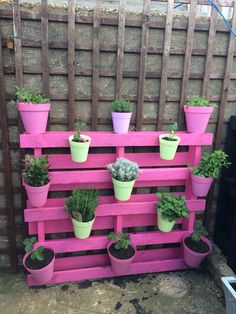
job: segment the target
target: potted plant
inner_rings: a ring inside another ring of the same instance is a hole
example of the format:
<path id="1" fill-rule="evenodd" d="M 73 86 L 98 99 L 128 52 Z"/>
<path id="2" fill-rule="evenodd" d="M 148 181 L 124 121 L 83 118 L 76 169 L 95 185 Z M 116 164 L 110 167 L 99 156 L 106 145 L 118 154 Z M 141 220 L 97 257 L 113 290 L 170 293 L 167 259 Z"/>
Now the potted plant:
<path id="1" fill-rule="evenodd" d="M 71 153 L 72 160 L 76 162 L 84 162 L 87 160 L 89 148 L 91 141 L 91 137 L 90 137 L 86 135 L 81 135 L 81 127 L 85 125 L 82 123 L 77 123 L 76 126 L 78 130 L 78 132 L 73 135 L 69 136 L 68 140 L 69 140 L 70 149 Z"/>
<path id="2" fill-rule="evenodd" d="M 112 102 L 112 117 L 114 133 L 121 134 L 129 133 L 128 132 L 132 113 L 132 104 L 128 101 L 122 99 L 118 99 Z"/>
<path id="3" fill-rule="evenodd" d="M 236 313 L 236 277 L 232 276 L 228 276 L 230 277 L 223 277 L 221 278 L 223 285 L 224 293 L 225 297 L 226 309 L 226 314 L 232 314 Z"/>
<path id="4" fill-rule="evenodd" d="M 175 156 L 178 146 L 180 142 L 180 138 L 178 135 L 177 137 L 175 133 L 178 129 L 178 125 L 176 122 L 168 127 L 170 134 L 162 134 L 159 136 L 160 148 L 160 157 L 165 160 L 173 160 Z"/>
<path id="5" fill-rule="evenodd" d="M 211 114 L 212 114 L 214 105 L 210 104 L 208 100 L 206 98 L 202 97 L 198 97 L 193 100 L 188 102 L 187 102 L 184 108 L 185 115 L 187 127 L 187 132 L 192 133 L 204 133 L 208 124 Z"/>
<path id="6" fill-rule="evenodd" d="M 23 174 L 24 186 L 26 190 L 30 205 L 33 207 L 40 207 L 44 206 L 47 200 L 48 192 L 50 187 L 49 166 L 48 160 L 48 156 L 42 156 L 36 157 L 30 156 L 26 156 L 25 163 L 25 169 L 23 170 Z"/>
<path id="7" fill-rule="evenodd" d="M 173 229 L 174 225 L 179 218 L 187 218 L 189 215 L 189 210 L 186 206 L 186 197 L 184 196 L 177 196 L 173 194 L 169 193 L 157 193 L 157 196 L 162 199 L 161 200 L 157 205 L 158 221 L 157 219 L 159 231 L 160 230 L 164 232 L 169 232 Z"/>
<path id="8" fill-rule="evenodd" d="M 46 132 L 48 117 L 51 106 L 48 99 L 43 96 L 43 95 L 32 92 L 30 92 L 23 88 L 16 87 L 16 94 L 15 94 L 17 98 L 16 102 L 18 103 L 18 110 L 20 114 L 26 133 L 37 134 Z"/>
<path id="9" fill-rule="evenodd" d="M 125 158 L 118 158 L 115 163 L 114 163 L 107 165 L 107 169 L 110 171 L 112 178 L 113 185 L 116 199 L 121 201 L 125 201 L 129 199 L 131 195 L 134 184 L 137 177 L 140 171 L 138 166 L 137 163 L 131 161 Z"/>
<path id="10" fill-rule="evenodd" d="M 201 226 L 197 226 L 192 234 L 187 234 L 183 239 L 184 260 L 187 265 L 191 267 L 198 267 L 202 261 L 210 252 L 212 248 L 211 242 L 204 236 L 208 236 L 208 233 L 202 225 Z"/>
<path id="11" fill-rule="evenodd" d="M 92 227 L 95 220 L 95 211 L 98 204 L 98 192 L 95 190 L 78 189 L 73 191 L 71 196 L 67 199 L 65 207 L 66 210 L 71 217 L 74 230 L 74 233 L 77 238 L 84 239 L 88 238 L 91 232 Z"/>
<path id="12" fill-rule="evenodd" d="M 116 274 L 124 274 L 128 271 L 131 264 L 136 254 L 136 247 L 131 244 L 129 235 L 122 232 L 116 233 L 111 232 L 108 236 L 108 240 L 110 241 L 108 244 L 107 249 L 108 253 L 111 263 L 112 271 Z"/>
<path id="13" fill-rule="evenodd" d="M 32 237 L 24 240 L 23 243 L 25 247 L 25 251 L 26 253 L 23 258 L 23 264 L 26 269 L 33 277 L 37 282 L 41 284 L 45 284 L 51 280 L 52 279 L 54 270 L 55 254 L 53 250 L 49 248 L 46 248 L 42 246 L 40 246 L 35 249 L 33 249 L 33 247 L 37 240 L 36 237 Z"/>
<path id="14" fill-rule="evenodd" d="M 223 166 L 227 167 L 231 164 L 228 160 L 228 155 L 224 152 L 221 150 L 215 150 L 214 152 L 210 153 L 204 153 L 201 158 L 200 164 L 198 166 L 191 169 L 191 175 L 192 191 L 195 196 L 204 197 L 206 196 L 214 179 L 218 178 L 220 174 L 220 171 Z"/>

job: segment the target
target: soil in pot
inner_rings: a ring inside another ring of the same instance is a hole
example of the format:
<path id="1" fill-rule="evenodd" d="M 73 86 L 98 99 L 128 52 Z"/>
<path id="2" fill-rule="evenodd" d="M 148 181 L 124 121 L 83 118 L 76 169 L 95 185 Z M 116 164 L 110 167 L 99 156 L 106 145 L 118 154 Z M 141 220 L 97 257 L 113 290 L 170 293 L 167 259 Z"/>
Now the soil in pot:
<path id="1" fill-rule="evenodd" d="M 130 245 L 129 246 L 126 250 L 118 250 L 114 248 L 115 244 L 112 244 L 109 249 L 110 254 L 114 257 L 118 259 L 123 260 L 129 259 L 134 256 L 135 252 L 134 248 Z"/>
<path id="2" fill-rule="evenodd" d="M 90 140 L 83 138 L 79 138 L 81 139 L 72 139 L 73 142 L 82 143 L 88 142 Z"/>
<path id="3" fill-rule="evenodd" d="M 168 137 L 167 136 L 165 137 L 161 138 L 165 140 L 168 141 L 179 141 L 177 139 Z"/>
<path id="4" fill-rule="evenodd" d="M 38 259 L 33 260 L 31 259 L 31 255 L 32 253 L 28 256 L 25 262 L 25 266 L 29 269 L 35 270 L 44 268 L 45 267 L 50 264 L 54 257 L 54 252 L 52 250 L 48 249 L 45 248 L 43 253 L 44 255 L 44 260 L 42 261 L 36 260 Z"/>
<path id="5" fill-rule="evenodd" d="M 191 250 L 197 253 L 206 253 L 208 252 L 210 248 L 209 247 L 201 238 L 199 242 L 197 242 L 192 240 L 191 237 L 189 237 L 184 240 L 184 241 L 187 247 Z"/>

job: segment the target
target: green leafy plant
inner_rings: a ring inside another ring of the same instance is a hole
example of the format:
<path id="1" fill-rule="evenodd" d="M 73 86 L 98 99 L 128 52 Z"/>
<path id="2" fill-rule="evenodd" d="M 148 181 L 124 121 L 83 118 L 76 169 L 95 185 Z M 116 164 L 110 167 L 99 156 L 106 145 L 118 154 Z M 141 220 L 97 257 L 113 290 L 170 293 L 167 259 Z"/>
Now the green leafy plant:
<path id="1" fill-rule="evenodd" d="M 32 237 L 30 238 L 26 238 L 23 242 L 24 247 L 25 245 L 25 252 L 27 253 L 31 253 L 30 258 L 33 260 L 43 261 L 44 259 L 44 247 L 42 246 L 37 247 L 33 252 L 33 247 L 36 242 L 37 242 L 37 238 L 36 237 Z"/>
<path id="2" fill-rule="evenodd" d="M 16 92 L 15 94 L 17 98 L 16 102 L 14 101 L 11 102 L 15 104 L 15 103 L 20 101 L 28 103 L 37 104 L 44 104 L 49 102 L 49 99 L 45 98 L 42 94 L 39 94 L 34 92 L 30 92 L 24 88 L 19 88 L 21 87 L 16 86 Z"/>
<path id="3" fill-rule="evenodd" d="M 219 177 L 221 168 L 223 167 L 227 167 L 231 164 L 228 160 L 228 155 L 224 152 L 221 150 L 215 150 L 215 151 L 211 153 L 207 153 L 207 152 L 202 155 L 200 163 L 197 167 L 192 168 L 192 173 L 195 175 L 203 177 L 207 177 L 215 179 Z"/>
<path id="4" fill-rule="evenodd" d="M 191 235 L 191 239 L 196 242 L 199 242 L 201 238 L 202 234 L 203 236 L 207 236 L 208 234 L 208 233 L 205 228 L 201 223 L 200 225 L 196 225 L 195 228 L 194 232 Z"/>
<path id="5" fill-rule="evenodd" d="M 135 180 L 140 172 L 140 170 L 138 164 L 129 160 L 125 158 L 118 158 L 115 163 L 110 163 L 112 164 L 107 165 L 107 169 L 109 170 L 113 178 L 119 181 L 126 182 L 132 181 Z"/>
<path id="6" fill-rule="evenodd" d="M 214 106 L 214 105 L 209 103 L 209 102 L 206 98 L 202 97 L 196 97 L 196 98 L 192 100 L 187 102 L 186 104 L 187 106 L 202 107 Z"/>
<path id="7" fill-rule="evenodd" d="M 112 102 L 112 111 L 115 112 L 132 112 L 132 104 L 128 101 L 122 99 L 118 99 Z"/>
<path id="8" fill-rule="evenodd" d="M 94 219 L 95 215 L 95 211 L 97 206 L 99 202 L 98 197 L 98 192 L 95 190 L 78 189 L 73 191 L 71 196 L 67 199 L 65 208 L 66 210 L 72 218 L 78 221 L 83 222 L 88 222 Z"/>
<path id="9" fill-rule="evenodd" d="M 86 125 L 86 124 L 81 122 L 77 122 L 75 125 L 75 128 L 78 130 L 76 134 L 74 134 L 73 139 L 73 141 L 80 142 L 87 142 L 88 140 L 82 136 L 81 135 L 81 129 L 83 129 Z"/>
<path id="10" fill-rule="evenodd" d="M 186 197 L 184 196 L 175 196 L 174 194 L 168 193 L 158 193 L 156 194 L 160 199 L 161 197 L 161 203 L 160 201 L 157 205 L 158 212 L 161 213 L 162 217 L 164 220 L 168 220 L 169 222 L 179 219 L 177 218 L 188 217 L 189 215 L 189 210 L 186 205 Z"/>
<path id="11" fill-rule="evenodd" d="M 130 238 L 129 234 L 125 234 L 124 232 L 120 232 L 116 233 L 111 232 L 108 236 L 108 240 L 113 241 L 115 243 L 114 248 L 117 250 L 127 250 L 130 244 Z"/>
<path id="12" fill-rule="evenodd" d="M 169 133 L 170 132 L 168 136 L 167 136 L 169 141 L 173 141 L 173 140 L 175 141 L 176 139 L 174 138 L 175 134 L 178 129 L 178 125 L 176 121 L 175 123 L 171 124 L 168 128 Z"/>
<path id="13" fill-rule="evenodd" d="M 45 185 L 49 182 L 49 169 L 48 156 L 38 156 L 40 157 L 36 158 L 33 156 L 27 156 L 25 160 L 23 160 L 25 163 L 25 168 L 23 171 L 23 177 L 26 183 L 31 186 L 35 187 L 39 187 Z"/>

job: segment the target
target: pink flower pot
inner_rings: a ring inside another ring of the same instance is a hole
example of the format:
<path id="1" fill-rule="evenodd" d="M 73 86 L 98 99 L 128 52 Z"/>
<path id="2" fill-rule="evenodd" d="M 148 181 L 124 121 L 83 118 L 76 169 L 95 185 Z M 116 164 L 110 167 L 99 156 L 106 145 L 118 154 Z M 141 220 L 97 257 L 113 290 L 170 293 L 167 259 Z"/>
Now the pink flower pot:
<path id="1" fill-rule="evenodd" d="M 210 188 L 213 181 L 213 179 L 211 178 L 202 177 L 195 175 L 191 173 L 191 177 L 192 193 L 196 196 L 200 197 L 204 197 L 207 196 L 208 193 Z"/>
<path id="2" fill-rule="evenodd" d="M 185 115 L 186 119 L 187 128 L 187 132 L 192 133 L 204 133 L 206 129 L 211 115 L 213 111 L 213 107 L 201 107 L 189 106 L 185 105 L 184 108 Z"/>
<path id="3" fill-rule="evenodd" d="M 184 260 L 187 265 L 194 268 L 199 267 L 200 264 L 207 255 L 209 255 L 212 249 L 212 245 L 211 243 L 206 237 L 202 236 L 201 237 L 202 240 L 208 245 L 209 249 L 209 251 L 205 253 L 198 253 L 193 251 L 189 248 L 186 245 L 184 240 L 190 236 L 190 233 L 183 238 L 183 246 Z"/>
<path id="4" fill-rule="evenodd" d="M 54 271 L 55 255 L 55 253 L 53 259 L 48 265 L 43 268 L 39 269 L 35 269 L 35 270 L 27 268 L 25 264 L 27 258 L 30 254 L 31 253 L 26 253 L 23 258 L 23 264 L 25 268 L 33 277 L 39 284 L 45 284 L 51 280 L 53 276 Z"/>
<path id="5" fill-rule="evenodd" d="M 20 114 L 26 133 L 36 134 L 45 133 L 46 131 L 48 117 L 51 105 L 49 104 L 35 104 L 22 102 L 18 102 L 18 110 Z"/>
<path id="6" fill-rule="evenodd" d="M 109 242 L 107 248 L 108 253 L 111 263 L 112 270 L 115 274 L 119 275 L 126 274 L 129 269 L 132 262 L 135 257 L 137 251 L 135 246 L 131 244 L 131 245 L 135 251 L 135 253 L 131 258 L 123 260 L 115 258 L 115 257 L 110 254 L 109 249 L 113 242 Z"/>
<path id="7" fill-rule="evenodd" d="M 132 112 L 125 113 L 121 112 L 112 112 L 112 117 L 114 133 L 120 134 L 124 134 L 128 133 L 130 123 Z"/>
<path id="8" fill-rule="evenodd" d="M 30 205 L 30 206 L 35 207 L 43 207 L 45 204 L 47 200 L 48 193 L 50 186 L 50 180 L 46 185 L 38 187 L 29 186 L 29 185 L 24 182 L 24 184 L 27 194 Z"/>

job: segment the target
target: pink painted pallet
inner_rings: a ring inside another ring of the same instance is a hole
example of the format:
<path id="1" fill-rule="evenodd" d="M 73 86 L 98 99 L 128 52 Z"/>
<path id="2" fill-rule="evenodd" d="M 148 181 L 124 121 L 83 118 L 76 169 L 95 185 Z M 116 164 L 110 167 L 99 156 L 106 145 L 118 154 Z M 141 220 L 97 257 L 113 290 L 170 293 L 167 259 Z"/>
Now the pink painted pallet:
<path id="1" fill-rule="evenodd" d="M 72 161 L 69 150 L 68 137 L 74 132 L 48 132 L 40 135 L 22 134 L 20 138 L 20 148 L 32 148 L 35 156 L 45 154 L 45 148 L 49 157 L 51 174 L 51 191 L 68 191 L 77 188 L 95 188 L 101 190 L 112 189 L 111 177 L 106 168 L 107 164 L 115 161 L 117 157 L 125 157 L 138 163 L 142 170 L 135 184 L 137 193 L 133 194 L 130 200 L 126 202 L 117 202 L 113 196 L 101 196 L 99 205 L 96 212 L 96 218 L 91 236 L 85 240 L 76 239 L 73 235 L 73 229 L 71 221 L 64 209 L 65 199 L 61 198 L 49 198 L 44 208 L 31 208 L 30 203 L 25 210 L 25 220 L 28 224 L 30 234 L 35 234 L 39 237 L 37 245 L 52 247 L 56 254 L 55 270 L 54 275 L 49 284 L 102 278 L 115 276 L 111 269 L 108 256 L 106 252 L 107 242 L 107 230 L 120 231 L 125 228 L 129 228 L 131 239 L 138 249 L 137 255 L 128 273 L 123 275 L 175 270 L 187 268 L 184 262 L 181 242 L 184 235 L 193 229 L 196 213 L 205 210 L 205 200 L 196 198 L 192 195 L 190 181 L 190 174 L 187 164 L 196 165 L 200 162 L 202 145 L 212 145 L 212 134 L 189 134 L 185 132 L 176 132 L 181 138 L 180 147 L 185 146 L 187 151 L 177 152 L 174 160 L 170 161 L 162 160 L 158 152 L 131 152 L 130 148 L 139 148 L 159 147 L 158 137 L 163 132 L 131 132 L 125 135 L 114 134 L 109 132 L 86 132 L 92 139 L 90 153 L 87 162 L 79 164 Z M 159 232 L 155 229 L 157 218 L 156 208 L 157 198 L 155 194 L 146 194 L 142 188 L 162 186 L 182 186 L 187 199 L 187 204 L 190 211 L 190 218 L 178 220 L 174 231 L 168 233 Z M 29 274 L 28 281 L 29 286 L 39 285 Z M 66 149 L 64 154 L 52 153 L 55 148 Z M 49 239 L 51 235 L 56 235 L 56 239 Z M 145 232 L 142 227 L 146 227 Z"/>

